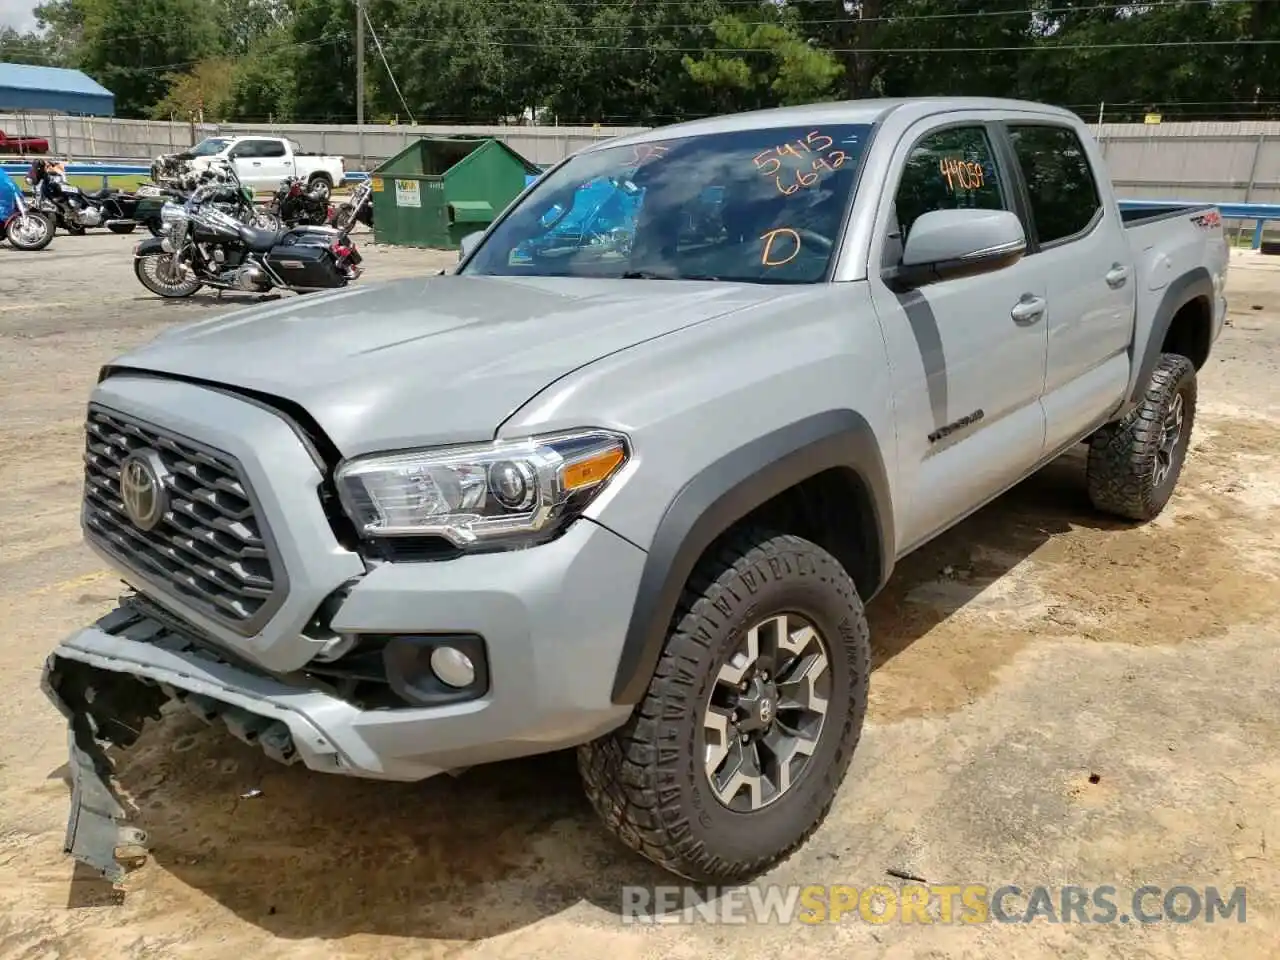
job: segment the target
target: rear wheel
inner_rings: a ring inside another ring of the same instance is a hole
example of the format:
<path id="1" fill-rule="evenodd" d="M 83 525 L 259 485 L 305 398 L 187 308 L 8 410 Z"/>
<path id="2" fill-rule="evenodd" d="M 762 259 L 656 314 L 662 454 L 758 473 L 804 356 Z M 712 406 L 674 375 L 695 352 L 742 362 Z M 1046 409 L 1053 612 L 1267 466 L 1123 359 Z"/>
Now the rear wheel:
<path id="1" fill-rule="evenodd" d="M 136 276 L 145 287 L 160 296 L 167 298 L 181 298 L 190 296 L 200 289 L 202 285 L 201 281 L 191 273 L 176 271 L 171 254 L 159 253 L 135 258 L 134 268 Z"/>
<path id="2" fill-rule="evenodd" d="M 1091 501 L 1097 509 L 1131 520 L 1150 521 L 1161 513 L 1171 497 L 1181 473 L 1194 423 L 1197 393 L 1196 369 L 1188 358 L 1175 354 L 1162 354 L 1139 405 L 1123 419 L 1100 429 L 1090 440 L 1086 483 Z"/>
<path id="3" fill-rule="evenodd" d="M 870 653 L 867 622 L 854 583 L 835 558 L 815 544 L 793 536 L 754 531 L 739 536 L 701 562 L 691 578 L 650 686 L 630 719 L 618 730 L 579 748 L 579 765 L 588 797 L 607 827 L 627 846 L 670 871 L 695 882 L 723 884 L 748 882 L 793 854 L 824 820 L 859 739 L 866 707 Z"/>
<path id="4" fill-rule="evenodd" d="M 9 219 L 5 225 L 5 235 L 10 245 L 16 249 L 26 251 L 36 251 L 46 248 L 54 237 L 55 229 L 52 219 L 29 209 L 25 214 L 20 214 Z"/>

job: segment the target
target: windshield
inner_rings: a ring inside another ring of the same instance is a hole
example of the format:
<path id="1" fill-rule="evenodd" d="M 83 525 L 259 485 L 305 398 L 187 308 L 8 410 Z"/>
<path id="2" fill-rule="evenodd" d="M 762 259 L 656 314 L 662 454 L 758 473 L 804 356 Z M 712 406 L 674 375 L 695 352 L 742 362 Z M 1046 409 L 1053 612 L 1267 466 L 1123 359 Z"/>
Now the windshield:
<path id="1" fill-rule="evenodd" d="M 870 134 L 870 125 L 822 125 L 737 131 L 608 147 L 583 153 L 544 177 L 520 205 L 493 230 L 462 272 L 473 275 L 694 279 L 771 283 L 812 283 L 825 277 Z"/>
<path id="2" fill-rule="evenodd" d="M 191 154 L 198 157 L 215 155 L 221 153 L 230 142 L 228 138 L 206 138 L 199 143 L 190 150 Z"/>

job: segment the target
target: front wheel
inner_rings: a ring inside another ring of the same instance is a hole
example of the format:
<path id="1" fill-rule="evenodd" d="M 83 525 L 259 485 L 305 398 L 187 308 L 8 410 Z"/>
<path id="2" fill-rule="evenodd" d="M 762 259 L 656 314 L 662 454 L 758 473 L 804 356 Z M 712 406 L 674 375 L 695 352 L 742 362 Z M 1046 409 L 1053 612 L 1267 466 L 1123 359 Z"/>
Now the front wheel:
<path id="1" fill-rule="evenodd" d="M 579 766 L 588 798 L 609 829 L 628 847 L 677 875 L 699 883 L 740 884 L 756 878 L 794 853 L 825 819 L 860 736 L 867 703 L 870 652 L 867 620 L 852 580 L 832 554 L 802 538 L 756 530 L 735 537 L 694 569 L 650 685 L 629 720 L 620 729 L 579 748 Z"/>
<path id="2" fill-rule="evenodd" d="M 26 251 L 38 251 L 48 246 L 54 237 L 55 229 L 53 221 L 45 215 L 29 210 L 24 214 L 19 214 L 9 219 L 5 225 L 5 237 L 14 249 Z"/>
<path id="3" fill-rule="evenodd" d="M 336 211 L 332 221 L 332 226 L 340 231 L 345 231 L 349 230 L 354 220 L 352 204 L 344 203 L 339 206 Z"/>
<path id="4" fill-rule="evenodd" d="M 1127 519 L 1149 522 L 1162 512 L 1172 495 L 1181 473 L 1194 424 L 1197 394 L 1196 368 L 1186 356 L 1162 353 L 1139 405 L 1121 420 L 1103 427 L 1090 439 L 1086 478 L 1089 498 L 1096 509 Z"/>
<path id="5" fill-rule="evenodd" d="M 123 235 L 133 233 L 137 225 L 135 222 L 112 222 L 107 224 L 107 229 L 114 234 L 119 234 Z"/>
<path id="6" fill-rule="evenodd" d="M 194 274 L 176 271 L 171 253 L 158 253 L 135 258 L 134 266 L 135 274 L 142 284 L 153 293 L 166 298 L 181 298 L 191 296 L 200 289 L 203 284 Z"/>

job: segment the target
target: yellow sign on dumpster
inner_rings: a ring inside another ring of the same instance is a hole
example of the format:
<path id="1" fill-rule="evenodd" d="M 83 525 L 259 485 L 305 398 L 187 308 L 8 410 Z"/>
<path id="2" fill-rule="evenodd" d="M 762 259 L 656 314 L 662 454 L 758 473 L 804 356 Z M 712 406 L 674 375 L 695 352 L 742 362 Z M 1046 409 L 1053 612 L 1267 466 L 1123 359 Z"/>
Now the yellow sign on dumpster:
<path id="1" fill-rule="evenodd" d="M 1162 115 L 1157 113 L 1149 113 L 1145 115 L 1144 122 L 1146 124 L 1160 124 L 1162 121 Z"/>
<path id="2" fill-rule="evenodd" d="M 371 177 L 371 190 L 374 192 L 383 192 L 384 188 L 382 177 Z"/>

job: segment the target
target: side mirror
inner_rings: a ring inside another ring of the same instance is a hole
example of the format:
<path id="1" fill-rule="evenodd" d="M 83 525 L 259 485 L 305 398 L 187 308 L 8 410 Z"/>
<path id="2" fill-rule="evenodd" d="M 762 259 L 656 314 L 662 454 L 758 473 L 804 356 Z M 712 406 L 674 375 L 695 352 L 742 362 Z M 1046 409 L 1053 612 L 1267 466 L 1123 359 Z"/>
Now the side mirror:
<path id="1" fill-rule="evenodd" d="M 484 236 L 484 231 L 477 231 L 463 237 L 460 242 L 460 248 L 459 261 L 465 260 L 474 250 L 478 246 L 480 239 Z"/>
<path id="2" fill-rule="evenodd" d="M 899 266 L 888 269 L 885 278 L 892 286 L 907 289 L 934 282 L 993 271 L 1012 265 L 1022 258 L 1026 250 L 1026 237 L 1019 218 L 1011 211 L 964 209 L 930 211 L 918 217 L 911 226 Z"/>

